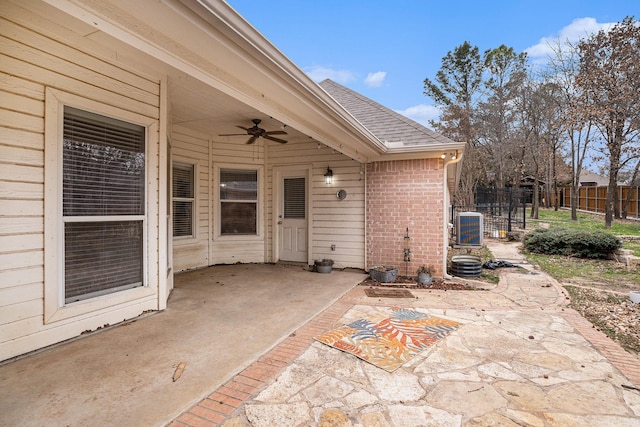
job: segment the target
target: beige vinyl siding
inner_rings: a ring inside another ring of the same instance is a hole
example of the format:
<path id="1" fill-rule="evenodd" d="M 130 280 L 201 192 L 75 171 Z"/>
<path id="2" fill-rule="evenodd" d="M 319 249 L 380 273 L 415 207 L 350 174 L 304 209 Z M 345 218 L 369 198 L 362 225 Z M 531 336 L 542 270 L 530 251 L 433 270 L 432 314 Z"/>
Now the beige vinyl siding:
<path id="1" fill-rule="evenodd" d="M 209 189 L 210 173 L 208 165 L 209 161 L 209 138 L 205 135 L 195 132 L 183 127 L 174 126 L 171 133 L 172 161 L 195 165 L 195 181 L 194 192 L 196 205 L 194 210 L 196 217 L 194 231 L 196 235 L 192 238 L 173 238 L 173 260 L 174 268 L 177 272 L 209 265 L 209 240 L 210 236 L 209 217 L 210 208 Z"/>
<path id="2" fill-rule="evenodd" d="M 250 146 L 245 143 L 248 137 L 240 136 L 228 137 L 224 140 L 214 136 L 215 140 L 212 145 L 212 196 L 214 201 L 212 215 L 212 224 L 213 236 L 211 250 L 211 264 L 256 263 L 265 262 L 265 245 L 266 225 L 264 220 L 265 204 L 267 199 L 265 180 L 267 180 L 266 173 L 264 169 L 265 159 L 264 140 L 260 139 Z M 258 236 L 220 236 L 218 220 L 216 215 L 219 211 L 218 173 L 220 167 L 251 170 L 258 169 Z"/>
<path id="3" fill-rule="evenodd" d="M 365 216 L 365 176 L 359 173 L 362 169 L 360 163 L 323 145 L 319 149 L 317 142 L 297 142 L 280 146 L 270 146 L 268 153 L 269 172 L 275 166 L 312 166 L 311 223 L 311 259 L 330 258 L 334 259 L 336 268 L 348 267 L 364 268 Z M 267 221 L 269 225 L 268 242 L 269 260 L 273 262 L 273 240 L 274 208 L 272 204 L 273 179 L 270 172 L 268 179 L 269 191 L 268 216 Z M 325 184 L 324 175 L 328 166 L 332 169 L 334 182 L 330 185 Z M 347 198 L 341 201 L 335 196 L 340 189 L 347 191 Z M 331 251 L 331 245 L 335 245 L 337 250 Z"/>
<path id="4" fill-rule="evenodd" d="M 265 153 L 263 140 L 251 145 L 245 145 L 246 140 L 243 136 L 227 138 L 221 142 L 218 137 L 205 135 L 181 126 L 173 126 L 171 135 L 172 153 L 173 161 L 196 164 L 198 172 L 196 187 L 197 221 L 195 238 L 173 239 L 173 264 L 176 272 L 218 264 L 265 262 L 265 225 L 263 217 L 259 219 L 260 234 L 256 236 L 220 236 L 216 217 L 219 207 L 219 197 L 217 184 L 219 167 L 228 168 L 246 169 L 263 168 Z M 266 196 L 264 183 L 260 182 L 259 202 L 263 213 Z M 262 181 L 265 179 L 263 171 Z"/>
<path id="5" fill-rule="evenodd" d="M 120 321 L 157 306 L 157 296 L 139 300 L 89 314 L 45 325 L 43 317 L 44 277 L 44 174 L 45 90 L 53 88 L 119 109 L 143 115 L 151 120 L 158 120 L 160 100 L 160 77 L 153 79 L 101 59 L 113 52 L 87 52 L 81 47 L 85 44 L 95 47 L 94 43 L 85 40 L 74 31 L 59 26 L 58 22 L 8 2 L 0 2 L 0 127 L 0 361 L 77 335 L 84 331 Z M 153 184 L 146 196 L 157 202 L 158 158 L 149 162 L 149 179 Z M 157 287 L 157 236 L 151 235 L 148 240 L 150 251 L 154 251 L 148 267 Z M 149 231 L 155 233 L 157 228 L 156 208 L 148 211 Z M 152 134 L 148 140 L 157 142 L 158 136 Z M 158 153 L 155 147 L 149 153 Z"/>

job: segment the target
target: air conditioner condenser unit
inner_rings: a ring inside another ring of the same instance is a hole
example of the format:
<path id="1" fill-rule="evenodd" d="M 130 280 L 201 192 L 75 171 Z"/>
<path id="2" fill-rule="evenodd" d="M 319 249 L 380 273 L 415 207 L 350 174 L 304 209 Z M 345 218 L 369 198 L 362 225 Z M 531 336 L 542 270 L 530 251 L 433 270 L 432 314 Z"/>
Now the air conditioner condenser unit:
<path id="1" fill-rule="evenodd" d="M 483 245 L 483 214 L 476 212 L 459 212 L 456 217 L 456 246 L 478 247 Z"/>

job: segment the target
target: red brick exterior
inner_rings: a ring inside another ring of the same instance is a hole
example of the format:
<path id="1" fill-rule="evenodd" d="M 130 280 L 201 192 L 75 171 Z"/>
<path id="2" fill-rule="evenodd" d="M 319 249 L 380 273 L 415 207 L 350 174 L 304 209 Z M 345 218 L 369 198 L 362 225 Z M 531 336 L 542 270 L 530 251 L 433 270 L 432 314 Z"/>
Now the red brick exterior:
<path id="1" fill-rule="evenodd" d="M 443 204 L 444 188 L 443 183 L 444 175 L 442 159 L 417 159 L 378 162 L 367 164 L 367 202 L 366 211 L 367 215 L 366 228 L 367 260 L 368 266 L 380 264 L 398 266 L 398 275 L 405 275 L 404 249 L 404 237 L 408 226 L 410 239 L 411 261 L 408 265 L 408 276 L 414 276 L 418 266 L 432 264 L 436 267 L 435 277 L 442 277 L 444 208 Z"/>

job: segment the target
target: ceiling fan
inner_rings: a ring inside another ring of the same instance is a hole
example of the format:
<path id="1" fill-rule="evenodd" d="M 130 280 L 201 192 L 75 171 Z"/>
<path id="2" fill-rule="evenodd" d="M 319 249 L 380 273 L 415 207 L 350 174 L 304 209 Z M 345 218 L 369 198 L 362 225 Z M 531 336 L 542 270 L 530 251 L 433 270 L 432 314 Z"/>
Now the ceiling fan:
<path id="1" fill-rule="evenodd" d="M 246 134 L 221 134 L 218 136 L 234 136 L 249 135 L 250 137 L 246 143 L 247 144 L 252 144 L 260 137 L 283 144 L 288 142 L 282 139 L 271 136 L 272 135 L 282 135 L 287 133 L 281 130 L 272 131 L 268 131 L 258 126 L 262 121 L 259 119 L 253 119 L 254 126 L 249 128 L 241 126 L 235 126 L 246 131 Z"/>

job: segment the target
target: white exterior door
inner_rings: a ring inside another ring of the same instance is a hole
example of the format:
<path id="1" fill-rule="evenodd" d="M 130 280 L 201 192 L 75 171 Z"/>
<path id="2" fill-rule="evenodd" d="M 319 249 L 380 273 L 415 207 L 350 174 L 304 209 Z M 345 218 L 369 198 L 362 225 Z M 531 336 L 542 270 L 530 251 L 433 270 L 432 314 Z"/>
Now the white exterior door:
<path id="1" fill-rule="evenodd" d="M 280 200 L 282 201 L 278 217 L 279 237 L 279 255 L 280 261 L 307 262 L 308 231 L 307 210 L 307 179 L 305 171 L 298 173 L 290 173 L 283 175 L 280 181 Z"/>

